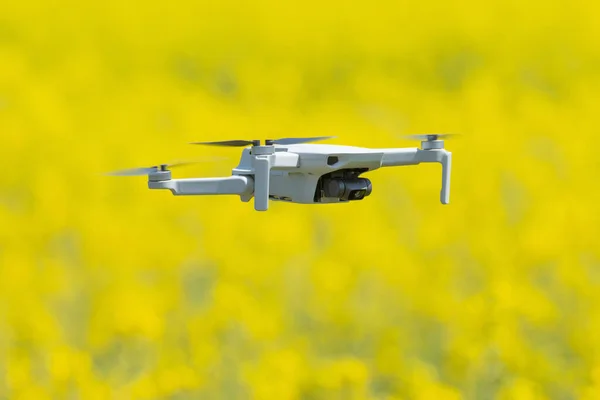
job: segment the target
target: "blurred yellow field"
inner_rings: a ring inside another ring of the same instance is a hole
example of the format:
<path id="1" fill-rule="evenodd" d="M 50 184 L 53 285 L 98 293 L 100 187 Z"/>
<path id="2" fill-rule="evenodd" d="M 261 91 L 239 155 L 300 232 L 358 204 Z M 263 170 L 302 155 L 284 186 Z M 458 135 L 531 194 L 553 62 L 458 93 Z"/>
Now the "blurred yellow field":
<path id="1" fill-rule="evenodd" d="M 100 2 L 8 1 L 0 4 L 0 156 L 4 166 L 0 179 L 0 399 L 600 399 L 600 163 L 596 150 L 600 80 L 600 8 L 591 1 L 519 2 L 433 1 L 315 2 L 236 1 Z M 372 171 L 373 193 L 368 199 L 341 205 L 298 205 L 272 202 L 268 213 L 258 213 L 235 197 L 175 197 L 167 192 L 147 191 L 145 178 L 106 177 L 109 170 L 215 155 L 228 159 L 178 170 L 181 177 L 229 175 L 239 158 L 239 150 L 189 147 L 191 141 L 299 136 L 338 136 L 330 143 L 372 147 L 416 146 L 400 134 L 459 131 L 461 138 L 445 143 L 454 156 L 451 206 L 439 205 L 440 169 L 436 164 Z"/>

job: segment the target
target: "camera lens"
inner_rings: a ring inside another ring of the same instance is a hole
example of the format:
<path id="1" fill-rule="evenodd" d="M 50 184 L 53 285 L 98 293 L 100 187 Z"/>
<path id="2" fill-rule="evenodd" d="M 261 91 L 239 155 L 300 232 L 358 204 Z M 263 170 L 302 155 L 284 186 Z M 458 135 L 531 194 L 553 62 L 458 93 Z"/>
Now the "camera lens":
<path id="1" fill-rule="evenodd" d="M 346 189 L 345 182 L 341 179 L 331 179 L 325 183 L 325 192 L 328 198 L 329 197 L 342 197 Z"/>
<path id="2" fill-rule="evenodd" d="M 349 200 L 360 200 L 364 198 L 366 194 L 366 189 L 362 189 L 358 190 L 354 190 L 350 191 L 349 196 L 348 195 Z"/>

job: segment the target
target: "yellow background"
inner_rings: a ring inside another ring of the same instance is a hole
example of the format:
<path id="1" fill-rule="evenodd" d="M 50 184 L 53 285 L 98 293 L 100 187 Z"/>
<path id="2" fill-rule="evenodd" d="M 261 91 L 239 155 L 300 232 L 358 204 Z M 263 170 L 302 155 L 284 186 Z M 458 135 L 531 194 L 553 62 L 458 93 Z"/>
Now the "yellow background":
<path id="1" fill-rule="evenodd" d="M 187 1 L 152 2 L 20 1 L 4 0 L 0 8 L 0 399 L 240 399 L 467 399 L 600 398 L 600 162 L 597 153 L 600 88 L 600 16 L 592 1 L 421 1 Z M 228 175 L 239 159 L 239 150 L 190 147 L 189 141 L 337 135 L 330 143 L 377 147 L 417 146 L 399 134 L 458 131 L 463 137 L 445 143 L 454 156 L 451 206 L 439 205 L 440 165 L 393 168 L 371 172 L 373 195 L 353 204 L 308 206 L 271 202 L 270 212 L 258 213 L 235 197 L 176 198 L 169 193 L 147 191 L 145 178 L 104 177 L 108 170 L 216 155 L 229 159 L 177 170 L 178 177 Z"/>

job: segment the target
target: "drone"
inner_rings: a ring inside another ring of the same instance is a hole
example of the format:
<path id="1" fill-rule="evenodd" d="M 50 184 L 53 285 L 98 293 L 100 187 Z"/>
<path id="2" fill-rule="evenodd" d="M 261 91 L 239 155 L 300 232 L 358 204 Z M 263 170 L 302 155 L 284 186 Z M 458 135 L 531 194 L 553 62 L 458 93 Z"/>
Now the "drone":
<path id="1" fill-rule="evenodd" d="M 125 176 L 148 175 L 148 189 L 170 190 L 175 196 L 221 195 L 239 195 L 242 202 L 249 202 L 253 197 L 255 211 L 268 211 L 269 200 L 305 204 L 331 204 L 362 200 L 372 193 L 372 182 L 362 174 L 384 167 L 415 165 L 422 163 L 440 163 L 442 167 L 442 180 L 440 198 L 441 204 L 449 204 L 450 198 L 451 163 L 452 153 L 445 150 L 443 138 L 451 134 L 426 134 L 422 135 L 410 135 L 412 139 L 421 140 L 421 148 L 390 148 L 376 149 L 339 145 L 318 144 L 310 143 L 330 139 L 334 137 L 287 138 L 262 140 L 232 140 L 209 142 L 194 142 L 189 144 L 211 146 L 244 147 L 239 164 L 232 171 L 232 176 L 223 177 L 173 179 L 170 168 L 189 163 L 166 164 L 116 171 L 109 174 Z"/>

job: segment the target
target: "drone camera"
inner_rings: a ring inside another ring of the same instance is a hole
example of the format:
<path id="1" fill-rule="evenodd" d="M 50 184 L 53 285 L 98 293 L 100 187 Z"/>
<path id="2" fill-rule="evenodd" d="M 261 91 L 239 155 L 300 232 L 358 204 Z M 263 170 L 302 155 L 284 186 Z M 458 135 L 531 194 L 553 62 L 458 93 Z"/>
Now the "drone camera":
<path id="1" fill-rule="evenodd" d="M 330 178 L 323 181 L 323 186 L 325 197 L 337 198 L 343 201 L 350 201 L 361 200 L 372 193 L 372 185 L 369 179 L 363 178 Z"/>

